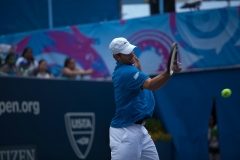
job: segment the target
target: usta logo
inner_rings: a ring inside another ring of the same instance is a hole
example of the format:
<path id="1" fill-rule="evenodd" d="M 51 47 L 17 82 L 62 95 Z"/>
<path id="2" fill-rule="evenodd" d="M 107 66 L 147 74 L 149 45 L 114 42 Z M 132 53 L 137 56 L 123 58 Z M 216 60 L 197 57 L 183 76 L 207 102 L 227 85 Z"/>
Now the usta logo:
<path id="1" fill-rule="evenodd" d="M 77 119 L 71 119 L 71 125 L 73 129 L 83 129 L 92 128 L 92 125 L 90 119 L 84 118 L 79 118 Z"/>

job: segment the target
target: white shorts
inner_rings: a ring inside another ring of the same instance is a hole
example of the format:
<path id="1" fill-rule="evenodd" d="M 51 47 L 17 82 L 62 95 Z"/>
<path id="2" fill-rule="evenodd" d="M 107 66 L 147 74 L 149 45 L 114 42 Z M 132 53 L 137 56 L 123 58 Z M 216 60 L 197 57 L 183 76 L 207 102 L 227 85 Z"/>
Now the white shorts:
<path id="1" fill-rule="evenodd" d="M 146 129 L 143 125 L 138 124 L 134 124 L 132 125 L 127 127 L 121 128 L 116 128 L 110 127 L 110 138 L 111 158 L 113 160 L 159 160 L 159 157 L 154 143 L 151 138 Z"/>

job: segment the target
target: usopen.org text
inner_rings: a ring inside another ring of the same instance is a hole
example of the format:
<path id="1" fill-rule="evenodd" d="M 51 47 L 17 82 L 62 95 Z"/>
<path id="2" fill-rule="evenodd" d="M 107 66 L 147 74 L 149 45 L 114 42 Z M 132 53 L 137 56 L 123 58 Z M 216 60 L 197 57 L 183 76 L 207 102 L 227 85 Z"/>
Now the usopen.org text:
<path id="1" fill-rule="evenodd" d="M 17 101 L 0 101 L 0 116 L 6 113 L 34 113 L 32 114 L 36 115 L 40 114 L 40 105 L 39 101 L 22 101 L 21 103 Z"/>

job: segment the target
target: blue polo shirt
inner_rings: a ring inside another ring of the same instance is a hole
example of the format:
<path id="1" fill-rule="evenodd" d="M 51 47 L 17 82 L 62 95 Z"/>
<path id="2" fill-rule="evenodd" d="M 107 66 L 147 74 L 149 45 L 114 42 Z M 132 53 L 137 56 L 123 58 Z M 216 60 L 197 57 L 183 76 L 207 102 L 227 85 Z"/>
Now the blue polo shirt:
<path id="1" fill-rule="evenodd" d="M 153 112 L 155 104 L 155 102 L 152 91 L 150 90 L 145 89 L 141 89 L 142 84 L 150 77 L 144 73 L 139 71 L 135 66 L 129 65 L 123 63 L 117 62 L 117 64 L 114 70 L 112 77 L 114 89 L 116 106 L 116 112 L 114 117 L 111 122 L 111 127 L 117 128 L 126 127 L 130 125 L 139 120 L 148 118 L 152 117 Z"/>

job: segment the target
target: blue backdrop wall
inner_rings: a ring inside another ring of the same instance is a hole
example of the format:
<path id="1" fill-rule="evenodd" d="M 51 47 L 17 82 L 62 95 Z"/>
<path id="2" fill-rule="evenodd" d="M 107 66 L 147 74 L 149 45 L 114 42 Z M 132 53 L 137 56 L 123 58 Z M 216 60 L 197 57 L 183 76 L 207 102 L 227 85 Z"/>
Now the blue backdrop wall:
<path id="1" fill-rule="evenodd" d="M 173 135 L 174 153 L 175 160 L 208 160 L 208 142 L 207 138 L 208 124 L 213 104 L 213 99 L 216 98 L 216 105 L 218 124 L 220 143 L 220 149 L 222 160 L 229 160 L 227 159 L 235 160 L 240 159 L 239 149 L 240 151 L 240 119 L 239 115 L 240 111 L 240 101 L 239 97 L 240 93 L 240 69 L 236 69 L 232 70 L 225 70 L 190 73 L 185 73 L 173 76 L 171 80 L 161 89 L 155 92 L 156 104 L 156 113 L 163 121 L 167 129 Z M 225 88 L 230 88 L 232 91 L 232 96 L 226 99 L 226 98 L 221 97 L 221 91 Z"/>

